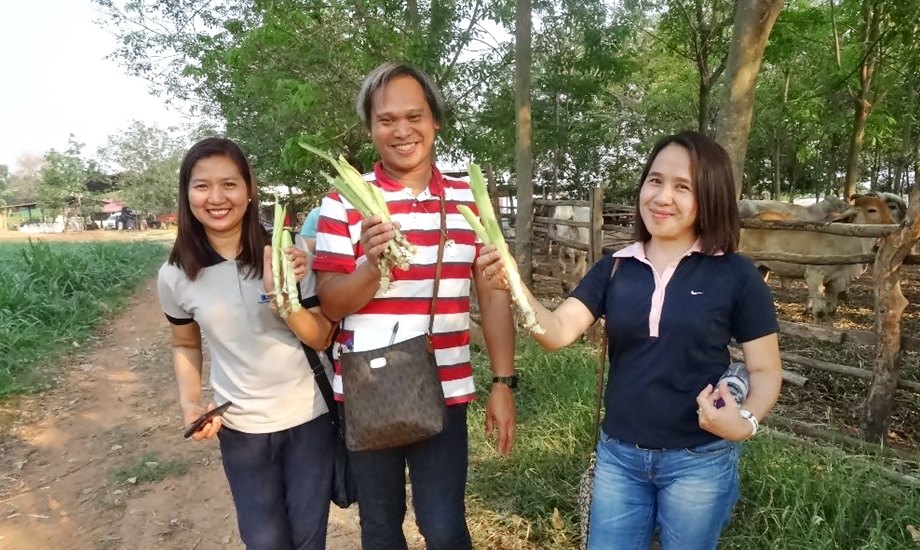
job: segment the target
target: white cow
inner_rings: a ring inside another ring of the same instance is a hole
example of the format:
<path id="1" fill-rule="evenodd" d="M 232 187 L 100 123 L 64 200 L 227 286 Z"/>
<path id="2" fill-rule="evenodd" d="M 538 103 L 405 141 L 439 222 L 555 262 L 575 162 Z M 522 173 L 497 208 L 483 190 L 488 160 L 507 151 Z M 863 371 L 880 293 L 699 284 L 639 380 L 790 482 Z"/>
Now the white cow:
<path id="1" fill-rule="evenodd" d="M 559 245 L 558 262 L 562 269 L 562 275 L 566 274 L 568 266 L 574 266 L 571 272 L 581 277 L 587 272 L 587 252 L 571 248 L 563 245 Z M 568 221 L 587 222 L 591 221 L 591 211 L 589 207 L 583 206 L 555 206 L 552 216 L 556 220 Z M 589 246 L 590 238 L 590 230 L 586 227 L 577 227 L 559 224 L 555 224 L 552 229 L 556 237 Z"/>
<path id="2" fill-rule="evenodd" d="M 778 230 L 742 229 L 740 248 L 743 253 L 772 252 L 783 252 L 813 256 L 834 255 L 849 256 L 870 253 L 875 245 L 875 238 L 859 238 L 821 233 Z M 797 264 L 773 261 L 757 262 L 782 277 L 804 279 L 809 289 L 809 295 L 806 311 L 820 319 L 833 314 L 837 307 L 839 293 L 845 290 L 865 269 L 865 265 L 819 265 Z M 864 224 L 891 224 L 893 220 L 886 203 L 878 196 L 853 195 L 853 205 L 837 221 Z"/>

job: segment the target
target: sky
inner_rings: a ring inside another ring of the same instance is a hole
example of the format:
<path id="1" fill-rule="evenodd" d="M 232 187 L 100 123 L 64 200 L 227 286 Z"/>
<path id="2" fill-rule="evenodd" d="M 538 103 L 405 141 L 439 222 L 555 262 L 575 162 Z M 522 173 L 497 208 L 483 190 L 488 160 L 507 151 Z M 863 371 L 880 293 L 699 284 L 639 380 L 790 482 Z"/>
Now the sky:
<path id="1" fill-rule="evenodd" d="M 109 136 L 127 127 L 131 120 L 136 119 L 165 128 L 187 122 L 184 114 L 166 106 L 165 101 L 150 94 L 144 80 L 128 76 L 116 61 L 104 59 L 116 48 L 116 38 L 93 21 L 101 16 L 89 0 L 0 0 L 0 164 L 6 164 L 15 172 L 17 158 L 24 153 L 39 155 L 52 148 L 65 150 L 71 133 L 85 145 L 84 154 L 92 158 Z"/>

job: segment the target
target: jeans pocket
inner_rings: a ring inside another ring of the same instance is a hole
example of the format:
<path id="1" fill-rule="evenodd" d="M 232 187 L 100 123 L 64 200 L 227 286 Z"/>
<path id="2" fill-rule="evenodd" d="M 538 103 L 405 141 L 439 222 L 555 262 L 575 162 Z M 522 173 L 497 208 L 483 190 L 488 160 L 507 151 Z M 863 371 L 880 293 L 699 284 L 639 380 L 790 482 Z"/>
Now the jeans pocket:
<path id="1" fill-rule="evenodd" d="M 713 457 L 731 453 L 736 447 L 736 443 L 723 439 L 719 439 L 719 440 L 694 447 L 684 449 L 689 454 L 695 456 L 704 456 Z"/>

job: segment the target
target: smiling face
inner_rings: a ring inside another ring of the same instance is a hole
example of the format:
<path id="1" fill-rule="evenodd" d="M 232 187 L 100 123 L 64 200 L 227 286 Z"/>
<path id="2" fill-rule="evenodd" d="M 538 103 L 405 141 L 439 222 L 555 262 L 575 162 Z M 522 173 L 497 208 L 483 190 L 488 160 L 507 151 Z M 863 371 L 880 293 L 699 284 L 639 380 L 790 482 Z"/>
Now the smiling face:
<path id="1" fill-rule="evenodd" d="M 639 203 L 640 216 L 652 238 L 675 242 L 684 242 L 689 246 L 697 237 L 695 226 L 697 218 L 697 204 L 690 153 L 683 146 L 672 143 L 660 151 L 654 160 L 640 190 Z"/>
<path id="2" fill-rule="evenodd" d="M 411 173 L 430 169 L 433 146 L 438 126 L 427 101 L 422 87 L 417 80 L 409 76 L 397 76 L 372 94 L 370 120 L 370 128 L 371 138 L 385 169 L 397 178 Z"/>
<path id="3" fill-rule="evenodd" d="M 205 232 L 211 235 L 223 235 L 241 231 L 243 219 L 249 204 L 249 189 L 236 163 L 230 157 L 217 155 L 203 158 L 197 161 L 192 169 L 188 189 L 189 204 L 192 214 L 205 228 Z"/>

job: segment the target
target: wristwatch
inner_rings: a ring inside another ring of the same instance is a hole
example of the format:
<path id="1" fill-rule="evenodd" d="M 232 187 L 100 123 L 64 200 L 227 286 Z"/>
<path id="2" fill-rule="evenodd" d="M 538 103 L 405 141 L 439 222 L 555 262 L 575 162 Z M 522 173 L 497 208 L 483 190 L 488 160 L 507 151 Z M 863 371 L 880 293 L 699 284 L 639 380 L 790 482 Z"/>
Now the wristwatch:
<path id="1" fill-rule="evenodd" d="M 492 381 L 493 384 L 498 383 L 502 383 L 506 385 L 513 390 L 517 388 L 518 382 L 518 378 L 516 374 L 513 374 L 509 376 L 493 376 Z"/>
<path id="2" fill-rule="evenodd" d="M 752 428 L 752 432 L 749 438 L 754 437 L 758 431 L 759 423 L 756 417 L 749 411 L 745 409 L 739 409 L 739 413 L 741 417 L 745 419 L 751 424 Z"/>

